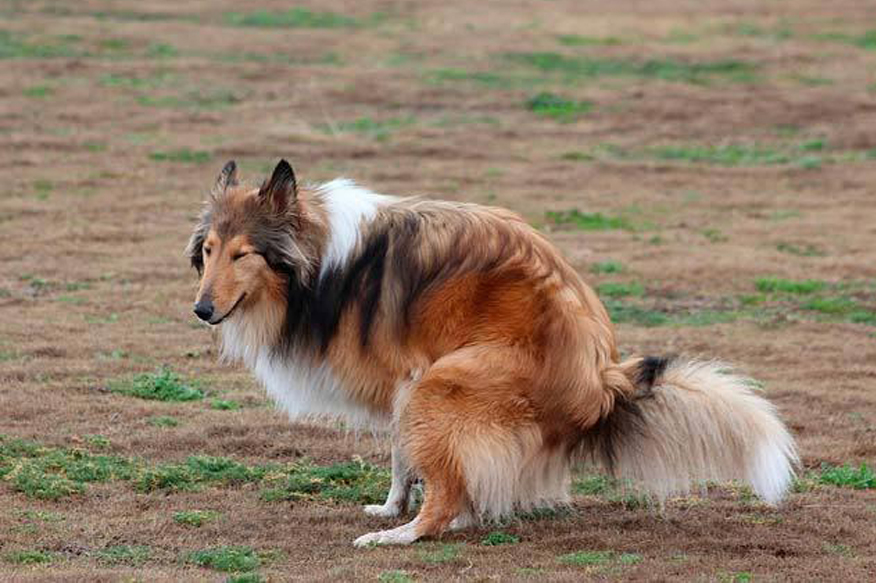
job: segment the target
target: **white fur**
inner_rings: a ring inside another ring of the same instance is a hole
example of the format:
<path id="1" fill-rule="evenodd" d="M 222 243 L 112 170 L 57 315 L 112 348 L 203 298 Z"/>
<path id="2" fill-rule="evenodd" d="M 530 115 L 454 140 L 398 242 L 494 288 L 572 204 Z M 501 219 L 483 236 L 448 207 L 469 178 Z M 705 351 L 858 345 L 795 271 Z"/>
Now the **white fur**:
<path id="1" fill-rule="evenodd" d="M 366 407 L 352 399 L 327 362 L 313 362 L 305 356 L 273 357 L 268 349 L 249 342 L 244 318 L 234 318 L 222 324 L 223 342 L 223 352 L 226 358 L 241 358 L 265 386 L 268 393 L 291 418 L 322 417 L 342 418 L 356 427 L 382 425 L 387 421 L 376 419 Z"/>
<path id="2" fill-rule="evenodd" d="M 320 276 L 324 276 L 329 269 L 342 265 L 346 262 L 359 241 L 362 225 L 373 217 L 381 205 L 388 204 L 398 199 L 393 197 L 381 195 L 360 187 L 350 180 L 339 178 L 319 186 L 316 191 L 322 198 L 328 213 L 329 227 L 329 242 L 323 258 Z"/>
<path id="3" fill-rule="evenodd" d="M 394 529 L 370 533 L 359 537 L 354 542 L 354 546 L 361 547 L 372 545 L 379 545 L 396 544 L 400 545 L 409 544 L 417 540 L 419 536 L 415 530 L 419 522 L 419 516 L 412 521 Z"/>

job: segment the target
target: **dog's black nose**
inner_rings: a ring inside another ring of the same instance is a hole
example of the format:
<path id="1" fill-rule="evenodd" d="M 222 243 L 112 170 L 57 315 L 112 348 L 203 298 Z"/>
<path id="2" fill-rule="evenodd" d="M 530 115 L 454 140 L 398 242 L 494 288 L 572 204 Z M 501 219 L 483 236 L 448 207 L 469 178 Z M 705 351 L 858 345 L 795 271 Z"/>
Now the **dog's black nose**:
<path id="1" fill-rule="evenodd" d="M 195 304 L 194 308 L 194 312 L 200 319 L 204 321 L 208 321 L 212 318 L 214 310 L 212 302 L 206 301 L 202 301 Z"/>

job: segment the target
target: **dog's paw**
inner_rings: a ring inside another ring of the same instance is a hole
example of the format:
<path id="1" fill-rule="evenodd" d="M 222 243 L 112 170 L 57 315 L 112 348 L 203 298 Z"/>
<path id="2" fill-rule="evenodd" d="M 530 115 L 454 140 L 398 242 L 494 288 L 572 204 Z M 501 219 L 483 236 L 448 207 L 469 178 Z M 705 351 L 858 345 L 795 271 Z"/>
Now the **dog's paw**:
<path id="1" fill-rule="evenodd" d="M 414 527 L 410 523 L 394 529 L 369 533 L 361 536 L 354 541 L 354 546 L 358 547 L 362 547 L 382 545 L 404 545 L 411 544 L 419 538 Z"/>
<path id="2" fill-rule="evenodd" d="M 369 515 L 379 517 L 397 517 L 401 514 L 399 505 L 391 505 L 389 504 L 379 505 L 373 504 L 375 505 L 365 505 L 363 508 L 364 512 Z"/>

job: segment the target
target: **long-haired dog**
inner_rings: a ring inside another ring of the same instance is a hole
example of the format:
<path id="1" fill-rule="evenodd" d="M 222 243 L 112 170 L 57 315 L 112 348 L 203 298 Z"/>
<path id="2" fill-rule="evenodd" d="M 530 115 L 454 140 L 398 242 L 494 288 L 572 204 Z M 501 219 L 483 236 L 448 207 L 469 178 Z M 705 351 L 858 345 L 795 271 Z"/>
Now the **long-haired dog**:
<path id="1" fill-rule="evenodd" d="M 545 238 L 512 212 L 475 205 L 378 195 L 343 179 L 300 188 L 290 165 L 283 159 L 259 189 L 240 185 L 234 161 L 224 166 L 186 250 L 201 278 L 195 306 L 197 317 L 220 328 L 224 356 L 245 362 L 289 415 L 328 415 L 389 428 L 392 436 L 392 485 L 385 504 L 364 507 L 372 515 L 395 516 L 405 512 L 413 480 L 424 480 L 425 496 L 417 517 L 399 528 L 362 535 L 355 544 L 402 544 L 517 511 L 567 501 L 571 463 L 589 457 L 613 475 L 634 480 L 661 497 L 686 491 L 694 481 L 742 479 L 765 501 L 777 504 L 788 488 L 797 458 L 794 442 L 770 404 L 752 392 L 752 383 L 718 364 L 657 357 L 619 359 L 612 322 L 600 300 Z"/>

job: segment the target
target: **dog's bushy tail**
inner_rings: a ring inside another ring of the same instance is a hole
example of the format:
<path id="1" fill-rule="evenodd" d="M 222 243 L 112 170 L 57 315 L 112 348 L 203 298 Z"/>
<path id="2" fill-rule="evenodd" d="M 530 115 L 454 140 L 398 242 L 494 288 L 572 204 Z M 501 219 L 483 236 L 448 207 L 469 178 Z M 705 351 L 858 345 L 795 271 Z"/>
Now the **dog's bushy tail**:
<path id="1" fill-rule="evenodd" d="M 587 432 L 582 444 L 584 451 L 614 476 L 632 480 L 660 498 L 688 492 L 692 484 L 713 481 L 741 480 L 749 485 L 759 497 L 773 505 L 782 499 L 794 476 L 794 466 L 798 460 L 793 439 L 769 402 L 754 392 L 753 380 L 734 374 L 722 363 L 648 357 L 625 361 L 620 367 L 636 387 L 632 395 L 617 398 L 612 411 Z"/>

